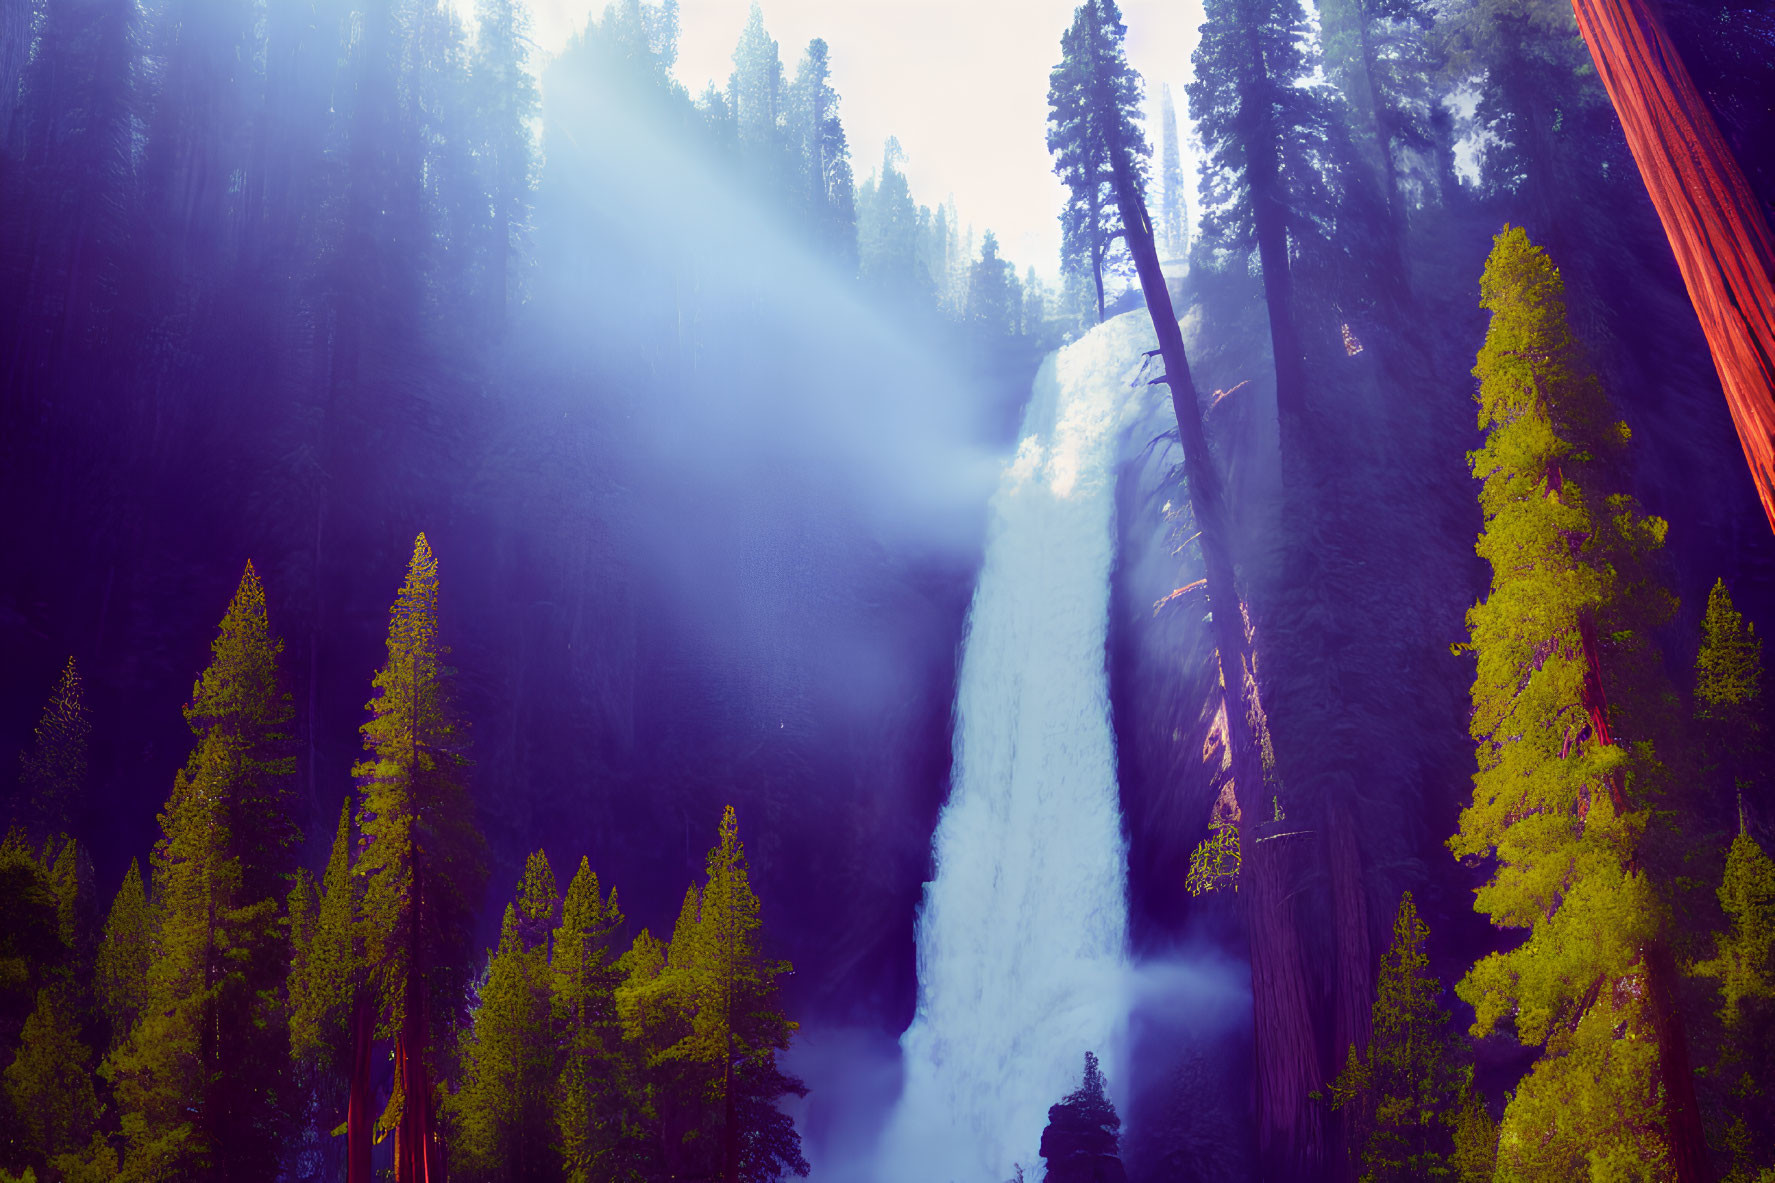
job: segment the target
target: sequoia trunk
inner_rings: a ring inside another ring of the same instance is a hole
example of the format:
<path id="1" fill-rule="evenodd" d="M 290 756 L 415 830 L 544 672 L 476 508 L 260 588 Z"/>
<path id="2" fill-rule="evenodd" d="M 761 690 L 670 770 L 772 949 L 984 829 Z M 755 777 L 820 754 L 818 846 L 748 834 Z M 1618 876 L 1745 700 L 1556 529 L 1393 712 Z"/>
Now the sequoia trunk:
<path id="1" fill-rule="evenodd" d="M 1668 238 L 1705 335 L 1765 513 L 1775 529 L 1775 240 L 1759 205 L 1704 100 L 1646 0 L 1572 0 L 1577 21 L 1625 131 L 1626 138 Z"/>

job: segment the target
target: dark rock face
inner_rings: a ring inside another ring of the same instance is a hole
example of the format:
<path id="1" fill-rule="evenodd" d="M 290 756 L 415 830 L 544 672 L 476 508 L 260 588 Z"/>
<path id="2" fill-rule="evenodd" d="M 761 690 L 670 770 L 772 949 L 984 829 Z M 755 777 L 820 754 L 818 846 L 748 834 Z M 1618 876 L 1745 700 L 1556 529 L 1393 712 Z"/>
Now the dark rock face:
<path id="1" fill-rule="evenodd" d="M 1086 1052 L 1084 1077 L 1080 1087 L 1049 1109 L 1049 1123 L 1042 1135 L 1039 1154 L 1045 1159 L 1047 1183 L 1125 1183 L 1126 1176 L 1119 1155 L 1120 1118 L 1104 1092 L 1104 1081 L 1094 1054 Z"/>

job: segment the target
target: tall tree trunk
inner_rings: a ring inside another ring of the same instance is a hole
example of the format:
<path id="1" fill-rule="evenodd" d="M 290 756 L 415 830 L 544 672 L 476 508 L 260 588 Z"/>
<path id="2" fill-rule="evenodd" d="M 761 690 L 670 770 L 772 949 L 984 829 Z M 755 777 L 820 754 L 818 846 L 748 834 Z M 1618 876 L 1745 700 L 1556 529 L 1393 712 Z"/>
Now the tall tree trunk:
<path id="1" fill-rule="evenodd" d="M 1668 1147 L 1678 1183 L 1709 1183 L 1712 1177 L 1682 1019 L 1677 1007 L 1678 976 L 1668 946 L 1661 933 L 1655 934 L 1641 951 L 1647 970 L 1646 997 L 1658 1046 L 1658 1077 L 1663 1088 Z M 1588 617 L 1579 619 L 1580 652 L 1586 664 L 1581 690 L 1581 704 L 1591 720 L 1593 733 L 1601 746 L 1614 746 L 1594 624 Z M 1617 812 L 1629 808 L 1619 773 L 1609 776 L 1608 789 Z"/>
<path id="2" fill-rule="evenodd" d="M 1305 383 L 1303 349 L 1295 320 L 1291 267 L 1288 252 L 1288 198 L 1283 185 L 1278 157 L 1280 138 L 1272 113 L 1266 112 L 1254 121 L 1245 139 L 1246 175 L 1251 194 L 1255 235 L 1261 269 L 1276 373 L 1278 420 L 1284 472 L 1290 472 L 1300 459 L 1299 442 L 1304 433 Z M 1268 67 L 1254 34 L 1251 41 L 1254 71 L 1262 86 L 1269 83 Z"/>
<path id="3" fill-rule="evenodd" d="M 1625 131 L 1626 138 L 1668 238 L 1705 335 L 1765 513 L 1775 529 L 1775 241 L 1765 217 L 1703 98 L 1646 0 L 1572 0 L 1577 21 Z"/>
<path id="4" fill-rule="evenodd" d="M 1327 805 L 1327 847 L 1333 919 L 1336 972 L 1333 1054 L 1335 1068 L 1341 1064 L 1348 1048 L 1354 1047 L 1359 1055 L 1366 1049 L 1370 1034 L 1373 986 L 1372 961 L 1360 850 L 1354 821 L 1345 802 L 1335 799 Z"/>
<path id="5" fill-rule="evenodd" d="M 1240 891 L 1245 903 L 1252 969 L 1260 1152 L 1265 1180 L 1280 1181 L 1313 1177 L 1323 1159 L 1319 1109 L 1311 1095 L 1322 1087 L 1305 972 L 1289 897 L 1288 842 L 1264 833 L 1264 778 L 1251 715 L 1252 677 L 1243 605 L 1237 593 L 1223 490 L 1206 443 L 1200 409 L 1180 329 L 1155 248 L 1148 215 L 1119 144 L 1111 144 L 1115 186 L 1125 233 L 1158 340 L 1184 455 L 1187 485 L 1200 536 L 1216 654 L 1225 698 L 1228 743 L 1239 813 Z"/>
<path id="6" fill-rule="evenodd" d="M 372 1183 L 371 1153 L 373 1141 L 370 1088 L 370 1073 L 372 1042 L 372 1021 L 368 999 L 359 998 L 354 1008 L 352 1028 L 353 1034 L 353 1049 L 347 1113 L 347 1183 Z"/>

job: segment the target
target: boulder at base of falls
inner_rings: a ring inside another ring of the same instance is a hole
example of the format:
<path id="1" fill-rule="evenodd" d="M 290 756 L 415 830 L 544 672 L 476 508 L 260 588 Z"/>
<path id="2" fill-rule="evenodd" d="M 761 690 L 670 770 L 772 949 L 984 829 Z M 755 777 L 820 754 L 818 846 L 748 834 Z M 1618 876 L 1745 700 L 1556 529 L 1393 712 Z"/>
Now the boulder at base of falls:
<path id="1" fill-rule="evenodd" d="M 1120 1118 L 1105 1093 L 1104 1080 L 1094 1053 L 1086 1052 L 1084 1077 L 1080 1087 L 1049 1109 L 1049 1122 L 1041 1137 L 1040 1153 L 1046 1162 L 1047 1183 L 1125 1183 L 1125 1173 L 1119 1155 Z"/>

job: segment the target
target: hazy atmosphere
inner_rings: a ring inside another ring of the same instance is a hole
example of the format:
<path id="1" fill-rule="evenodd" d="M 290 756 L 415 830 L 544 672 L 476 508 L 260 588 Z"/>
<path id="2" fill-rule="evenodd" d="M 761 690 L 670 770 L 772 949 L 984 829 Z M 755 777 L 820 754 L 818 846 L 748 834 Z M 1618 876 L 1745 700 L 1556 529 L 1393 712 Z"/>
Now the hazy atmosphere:
<path id="1" fill-rule="evenodd" d="M 0 0 L 0 1183 L 1194 1183 L 1775 1183 L 1775 733 L 1763 646 L 1775 613 L 1775 18 L 1756 0 L 764 0 Z"/>

